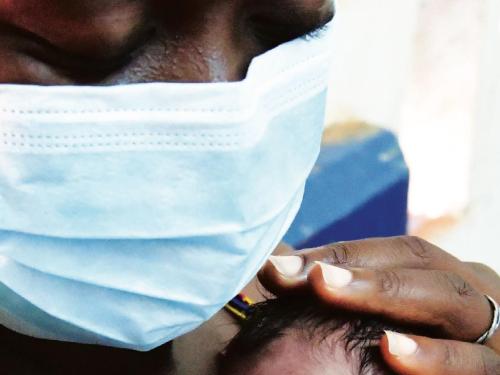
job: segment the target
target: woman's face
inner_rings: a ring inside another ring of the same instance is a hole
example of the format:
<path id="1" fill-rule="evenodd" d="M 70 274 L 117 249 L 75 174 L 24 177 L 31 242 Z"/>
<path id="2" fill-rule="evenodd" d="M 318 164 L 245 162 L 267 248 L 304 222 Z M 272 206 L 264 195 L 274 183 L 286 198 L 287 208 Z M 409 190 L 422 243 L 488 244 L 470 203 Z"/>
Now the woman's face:
<path id="1" fill-rule="evenodd" d="M 0 0 L 0 83 L 17 83 L 50 85 L 71 84 L 119 84 L 158 81 L 183 81 L 198 82 L 239 80 L 244 77 L 248 66 L 253 57 L 279 44 L 312 31 L 328 22 L 333 16 L 333 2 L 329 0 L 71 0 Z"/>

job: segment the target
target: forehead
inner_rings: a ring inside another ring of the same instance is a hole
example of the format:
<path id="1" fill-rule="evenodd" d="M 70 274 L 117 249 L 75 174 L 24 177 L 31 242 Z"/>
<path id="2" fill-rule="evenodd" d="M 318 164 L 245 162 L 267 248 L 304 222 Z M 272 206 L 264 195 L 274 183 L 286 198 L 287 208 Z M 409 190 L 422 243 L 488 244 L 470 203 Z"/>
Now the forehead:
<path id="1" fill-rule="evenodd" d="M 147 9 L 162 8 L 174 10 L 185 9 L 194 13 L 199 9 L 208 7 L 212 4 L 220 5 L 226 3 L 236 7 L 249 8 L 266 8 L 273 9 L 277 12 L 299 13 L 320 11 L 324 12 L 333 11 L 333 0 L 74 0 L 70 1 L 64 0 L 0 0 L 0 17 L 7 18 L 11 17 L 22 18 L 35 17 L 39 18 L 48 17 L 55 19 L 63 17 L 74 20 L 97 16 L 105 16 L 111 14 L 143 12 Z"/>
<path id="2" fill-rule="evenodd" d="M 254 363 L 247 363 L 248 367 L 244 371 L 238 372 L 242 375 L 301 375 L 305 374 L 312 375 L 352 375 L 355 364 L 351 363 L 352 359 L 346 357 L 345 351 L 340 343 L 333 345 L 324 341 L 318 344 L 317 340 L 310 340 L 300 334 L 296 334 L 292 331 L 277 339 L 271 343 Z"/>

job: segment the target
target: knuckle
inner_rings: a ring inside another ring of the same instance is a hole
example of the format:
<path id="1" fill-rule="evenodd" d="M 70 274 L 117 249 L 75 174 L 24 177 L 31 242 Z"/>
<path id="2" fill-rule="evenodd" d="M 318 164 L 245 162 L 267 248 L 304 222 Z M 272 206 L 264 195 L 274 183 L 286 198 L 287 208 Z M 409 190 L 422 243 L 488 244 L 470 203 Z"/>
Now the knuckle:
<path id="1" fill-rule="evenodd" d="M 451 344 L 446 344 L 444 347 L 444 355 L 443 362 L 444 366 L 448 368 L 452 368 L 456 366 L 456 364 L 461 362 L 462 360 L 462 355 L 457 348 L 457 347 Z"/>
<path id="2" fill-rule="evenodd" d="M 353 261 L 351 245 L 347 243 L 341 242 L 339 243 L 332 244 L 328 246 L 328 258 L 333 264 L 338 265 L 342 265 L 349 264 Z"/>
<path id="3" fill-rule="evenodd" d="M 481 375 L 496 375 L 500 374 L 500 356 L 488 349 L 481 351 L 480 357 Z"/>
<path id="4" fill-rule="evenodd" d="M 464 301 L 468 297 L 473 297 L 477 296 L 477 293 L 473 287 L 466 281 L 460 276 L 454 273 L 450 272 L 443 272 L 441 274 L 444 280 L 447 284 L 452 292 L 452 296 L 460 298 L 458 299 Z"/>
<path id="5" fill-rule="evenodd" d="M 405 247 L 416 260 L 424 267 L 428 267 L 432 263 L 435 256 L 435 251 L 434 246 L 427 241 L 419 237 L 415 236 L 405 236 L 397 238 L 402 242 L 404 249 Z"/>
<path id="6" fill-rule="evenodd" d="M 464 347 L 466 346 L 449 342 L 444 345 L 442 353 L 442 362 L 444 368 L 474 368 L 474 374 L 481 375 L 496 375 L 500 374 L 500 357 L 490 349 L 485 347 L 476 345 Z"/>
<path id="7" fill-rule="evenodd" d="M 443 333 L 456 335 L 459 331 L 459 335 L 469 335 L 469 330 L 471 325 L 468 319 L 468 314 L 464 314 L 464 310 L 470 312 L 470 307 L 477 305 L 475 300 L 479 295 L 472 286 L 457 274 L 450 272 L 444 272 L 434 271 L 434 282 L 438 285 L 442 292 L 442 299 L 440 305 L 445 307 L 434 310 L 434 315 L 432 319 Z"/>
<path id="8" fill-rule="evenodd" d="M 377 270 L 376 273 L 378 284 L 378 290 L 382 293 L 386 294 L 392 297 L 396 296 L 400 294 L 403 288 L 403 282 L 399 274 L 393 270 Z"/>
<path id="9" fill-rule="evenodd" d="M 306 249 L 294 253 L 294 255 L 301 256 L 306 268 L 313 266 L 314 262 L 319 261 L 329 264 L 336 265 L 344 265 L 351 264 L 355 258 L 353 255 L 354 249 L 354 245 L 350 242 L 340 242 L 336 243 L 333 243 L 316 248 Z"/>

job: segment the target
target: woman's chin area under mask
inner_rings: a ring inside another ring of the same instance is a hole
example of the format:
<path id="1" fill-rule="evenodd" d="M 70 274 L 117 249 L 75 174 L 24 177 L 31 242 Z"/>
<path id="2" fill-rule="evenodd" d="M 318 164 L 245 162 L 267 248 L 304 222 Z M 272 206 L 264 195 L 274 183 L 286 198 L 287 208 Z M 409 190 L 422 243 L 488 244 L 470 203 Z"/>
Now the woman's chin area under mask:
<path id="1" fill-rule="evenodd" d="M 158 375 L 171 375 L 175 369 L 172 351 L 172 342 L 148 352 L 142 352 L 91 345 L 76 344 L 57 341 L 43 340 L 24 336 L 0 326 L 0 351 L 1 373 L 16 375 L 87 375 L 91 374 L 98 375 L 135 375 L 139 374 Z"/>

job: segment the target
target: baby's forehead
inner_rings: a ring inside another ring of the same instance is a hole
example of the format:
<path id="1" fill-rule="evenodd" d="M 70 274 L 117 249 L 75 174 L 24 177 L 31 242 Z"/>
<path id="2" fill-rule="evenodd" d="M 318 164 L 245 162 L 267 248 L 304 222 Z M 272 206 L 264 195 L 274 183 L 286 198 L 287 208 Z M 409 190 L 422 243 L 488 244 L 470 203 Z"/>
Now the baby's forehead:
<path id="1" fill-rule="evenodd" d="M 346 353 L 345 345 L 341 337 L 341 333 L 334 333 L 325 338 L 316 338 L 305 335 L 300 329 L 290 328 L 285 331 L 282 335 L 270 343 L 255 359 L 254 363 L 242 363 L 241 366 L 244 370 L 237 373 L 247 375 L 341 375 L 352 375 L 356 374 L 355 369 L 359 367 L 358 359 L 354 355 Z"/>

